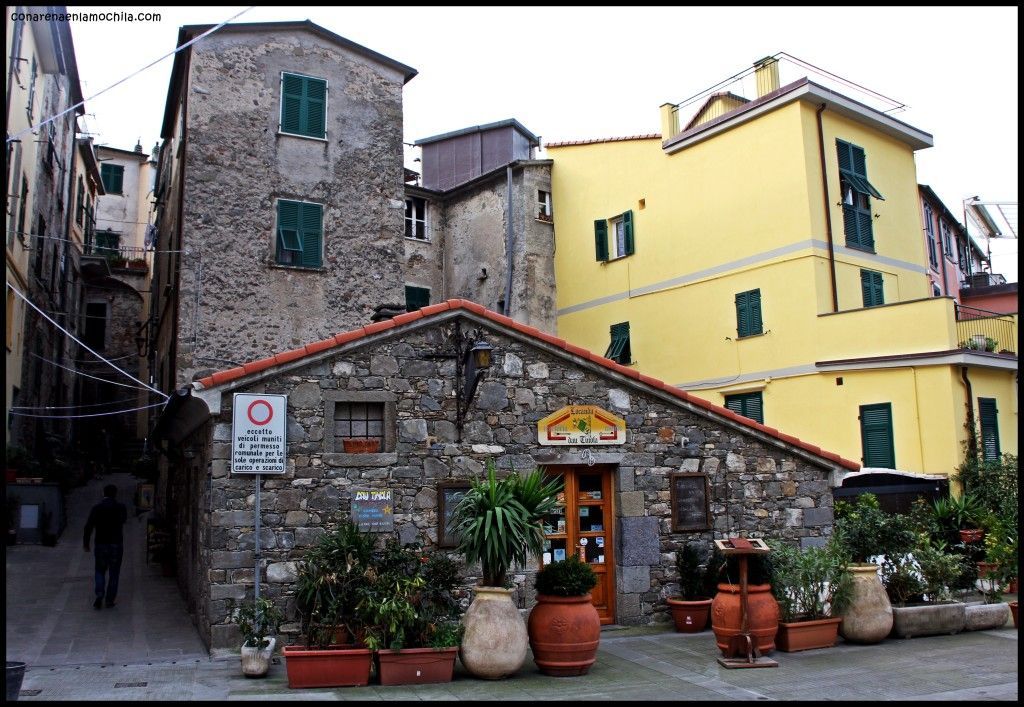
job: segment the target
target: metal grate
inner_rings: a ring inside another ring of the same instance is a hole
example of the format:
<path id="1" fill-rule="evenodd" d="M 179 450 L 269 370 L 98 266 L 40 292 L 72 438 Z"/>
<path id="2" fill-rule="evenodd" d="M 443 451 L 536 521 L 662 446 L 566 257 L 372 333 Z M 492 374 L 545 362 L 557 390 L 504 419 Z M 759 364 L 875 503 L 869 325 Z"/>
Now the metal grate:
<path id="1" fill-rule="evenodd" d="M 121 682 L 115 683 L 114 688 L 144 687 L 148 686 L 148 682 L 144 681 L 138 682 Z"/>

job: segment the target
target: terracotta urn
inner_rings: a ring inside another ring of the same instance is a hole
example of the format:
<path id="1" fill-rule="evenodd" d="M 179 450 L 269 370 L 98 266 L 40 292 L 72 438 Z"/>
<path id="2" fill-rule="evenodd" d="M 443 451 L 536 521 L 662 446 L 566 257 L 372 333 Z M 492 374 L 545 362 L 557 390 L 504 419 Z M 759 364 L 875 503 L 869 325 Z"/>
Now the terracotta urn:
<path id="1" fill-rule="evenodd" d="M 893 613 L 890 601 L 878 573 L 880 567 L 871 563 L 856 563 L 848 566 L 853 578 L 852 598 L 849 605 L 842 617 L 839 632 L 846 640 L 853 643 L 870 644 L 880 642 L 890 634 L 893 626 Z"/>
<path id="2" fill-rule="evenodd" d="M 694 633 L 704 631 L 707 626 L 713 599 L 686 600 L 670 597 L 667 600 L 676 630 L 678 632 Z"/>
<path id="3" fill-rule="evenodd" d="M 775 649 L 775 638 L 779 624 L 780 612 L 778 603 L 772 594 L 770 584 L 749 584 L 748 589 L 748 608 L 747 627 L 762 654 L 767 654 Z M 742 633 L 741 598 L 741 586 L 737 584 L 720 583 L 711 606 L 711 622 L 717 645 L 725 657 L 734 657 L 735 654 L 731 645 L 732 639 Z"/>
<path id="4" fill-rule="evenodd" d="M 467 670 L 476 677 L 487 679 L 500 679 L 516 673 L 525 661 L 528 643 L 527 626 L 511 598 L 512 590 L 499 587 L 482 587 L 475 587 L 475 597 L 461 620 L 465 630 L 459 654 L 460 659 Z"/>
<path id="5" fill-rule="evenodd" d="M 537 594 L 537 603 L 531 611 L 527 625 L 530 645 L 534 660 L 541 672 L 554 676 L 576 676 L 586 674 L 595 661 L 600 638 L 600 618 L 591 601 L 591 593 L 581 596 L 566 597 Z"/>

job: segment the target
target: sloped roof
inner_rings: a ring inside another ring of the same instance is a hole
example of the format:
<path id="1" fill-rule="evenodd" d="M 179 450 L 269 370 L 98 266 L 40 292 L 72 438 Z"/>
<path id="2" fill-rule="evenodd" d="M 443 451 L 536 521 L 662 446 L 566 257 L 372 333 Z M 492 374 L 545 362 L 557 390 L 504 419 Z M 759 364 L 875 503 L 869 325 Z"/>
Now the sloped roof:
<path id="1" fill-rule="evenodd" d="M 442 316 L 447 311 L 460 310 L 488 321 L 491 325 L 535 339 L 623 376 L 633 379 L 635 384 L 666 393 L 681 401 L 703 409 L 741 425 L 779 440 L 834 464 L 853 470 L 860 470 L 860 464 L 740 415 L 732 411 L 691 394 L 665 382 L 640 373 L 634 369 L 623 365 L 493 311 L 469 300 L 451 299 L 445 302 L 425 307 L 417 311 L 401 314 L 389 320 L 374 323 L 313 343 L 210 375 L 195 382 L 193 386 L 200 390 L 215 388 L 255 376 L 276 366 L 290 363 L 391 329 L 400 329 L 405 325 Z"/>
<path id="2" fill-rule="evenodd" d="M 663 135 L 657 134 L 641 134 L 632 136 L 615 137 L 551 142 L 543 144 L 545 148 L 552 147 L 559 147 L 577 145 L 593 144 L 611 142 L 654 139 L 661 139 Z"/>

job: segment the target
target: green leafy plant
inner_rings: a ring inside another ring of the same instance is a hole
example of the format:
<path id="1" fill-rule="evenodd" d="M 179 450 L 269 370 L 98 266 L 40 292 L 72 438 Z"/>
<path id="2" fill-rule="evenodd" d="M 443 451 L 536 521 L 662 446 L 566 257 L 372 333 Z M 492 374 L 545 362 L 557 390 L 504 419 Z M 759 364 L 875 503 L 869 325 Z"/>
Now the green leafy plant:
<path id="1" fill-rule="evenodd" d="M 1018 576 L 1019 558 L 1018 533 L 1015 526 L 1010 526 L 1003 521 L 998 521 L 989 531 L 985 538 L 985 561 L 995 567 L 981 576 L 983 594 L 987 603 L 996 603 L 1002 601 L 1002 591 L 1004 586 Z"/>
<path id="2" fill-rule="evenodd" d="M 708 572 L 712 579 L 711 587 L 719 583 L 739 584 L 741 580 L 740 575 L 740 560 L 738 555 L 726 555 L 715 549 L 709 564 Z M 748 584 L 769 584 L 771 580 L 772 559 L 770 554 L 753 554 L 747 556 L 747 578 Z"/>
<path id="3" fill-rule="evenodd" d="M 773 593 L 779 603 L 782 620 L 788 622 L 817 620 L 840 614 L 844 611 L 852 598 L 853 584 L 852 575 L 848 572 L 849 556 L 845 548 L 833 538 L 823 547 L 809 547 L 802 550 L 786 543 L 772 543 L 771 584 Z"/>
<path id="4" fill-rule="evenodd" d="M 546 565 L 536 574 L 534 586 L 539 594 L 566 597 L 577 597 L 586 595 L 596 586 L 598 579 L 591 566 L 574 554 L 562 561 L 557 561 Z"/>
<path id="5" fill-rule="evenodd" d="M 436 628 L 433 632 L 428 642 L 426 647 L 437 648 L 444 648 L 457 647 L 461 644 L 461 640 L 464 632 L 464 627 L 459 621 L 449 620 L 437 624 Z"/>
<path id="6" fill-rule="evenodd" d="M 960 556 L 946 553 L 926 541 L 922 541 L 914 550 L 914 558 L 920 570 L 923 592 L 927 597 L 928 601 L 935 602 L 947 601 L 952 598 L 951 588 L 961 573 L 963 560 Z"/>
<path id="7" fill-rule="evenodd" d="M 700 551 L 698 544 L 688 543 L 676 551 L 676 566 L 680 584 L 680 598 L 685 601 L 696 601 L 709 598 L 714 594 L 714 583 L 707 566 L 709 553 Z"/>
<path id="8" fill-rule="evenodd" d="M 949 497 L 949 504 L 953 522 L 958 530 L 976 528 L 981 526 L 981 520 L 984 514 L 984 507 L 978 497 L 970 493 L 962 493 L 959 497 Z"/>
<path id="9" fill-rule="evenodd" d="M 965 460 L 960 466 L 953 478 L 961 484 L 965 492 L 975 498 L 981 509 L 993 513 L 1003 524 L 1018 527 L 1018 491 L 1019 471 L 1017 455 L 1004 454 L 997 460 L 986 461 L 968 451 Z"/>
<path id="10" fill-rule="evenodd" d="M 556 495 L 562 488 L 562 478 L 547 479 L 542 469 L 535 469 L 524 476 L 514 472 L 498 480 L 493 460 L 487 462 L 487 477 L 483 480 L 471 480 L 471 486 L 453 510 L 451 526 L 461 541 L 457 549 L 469 563 L 481 562 L 484 586 L 504 586 L 508 569 L 514 562 L 523 565 L 542 552 L 544 540 L 542 518 L 555 508 Z"/>
<path id="11" fill-rule="evenodd" d="M 924 586 L 920 576 L 913 564 L 909 562 L 883 564 L 881 578 L 886 592 L 893 605 L 904 606 L 909 603 L 923 601 Z"/>
<path id="12" fill-rule="evenodd" d="M 856 502 L 837 501 L 835 505 L 835 534 L 855 563 L 866 563 L 871 556 L 892 556 L 903 555 L 911 549 L 915 542 L 914 524 L 910 517 L 902 514 L 889 514 L 882 510 L 876 495 L 869 493 L 858 495 Z"/>
<path id="13" fill-rule="evenodd" d="M 238 625 L 243 639 L 242 645 L 262 649 L 269 645 L 268 637 L 275 635 L 285 618 L 284 614 L 273 601 L 264 597 L 248 601 L 239 605 L 232 599 L 228 600 L 229 614 Z"/>

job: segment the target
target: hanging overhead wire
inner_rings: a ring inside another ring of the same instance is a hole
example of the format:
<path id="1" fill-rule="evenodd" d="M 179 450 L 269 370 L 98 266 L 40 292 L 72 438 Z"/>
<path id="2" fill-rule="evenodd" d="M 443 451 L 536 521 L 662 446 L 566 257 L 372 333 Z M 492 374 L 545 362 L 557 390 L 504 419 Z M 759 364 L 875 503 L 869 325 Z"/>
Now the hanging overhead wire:
<path id="1" fill-rule="evenodd" d="M 116 386 L 142 390 L 146 389 L 139 386 L 123 383 L 113 381 L 88 374 L 73 368 L 68 367 L 39 355 L 31 351 L 32 356 L 57 367 L 81 376 L 99 381 Z"/>
<path id="2" fill-rule="evenodd" d="M 110 401 L 91 404 L 84 404 L 64 406 L 11 406 L 11 410 L 45 410 L 68 409 L 87 408 L 107 406 L 132 402 L 136 402 L 138 398 L 128 398 L 115 401 Z"/>
<path id="3" fill-rule="evenodd" d="M 16 288 L 8 282 L 7 284 L 8 288 L 59 330 L 81 346 L 87 351 L 119 372 L 148 389 L 161 396 L 166 400 L 170 398 L 168 395 L 136 378 L 102 356 L 93 350 L 51 318 Z"/>
<path id="4" fill-rule="evenodd" d="M 22 417 L 56 419 L 73 419 L 88 418 L 129 413 L 165 405 L 164 401 L 154 404 L 128 409 L 116 411 L 87 414 L 73 415 L 46 415 L 19 413 L 12 410 L 9 414 Z"/>
<path id="5" fill-rule="evenodd" d="M 7 143 L 18 139 L 27 133 L 35 131 L 47 124 L 84 105 L 87 101 L 91 101 L 104 93 L 125 82 L 162 61 L 162 60 L 179 52 L 220 29 L 256 6 L 250 6 L 230 18 L 173 50 L 172 52 L 160 57 L 149 64 L 89 97 L 50 117 L 43 120 L 34 126 L 30 126 L 12 136 L 7 137 Z"/>

